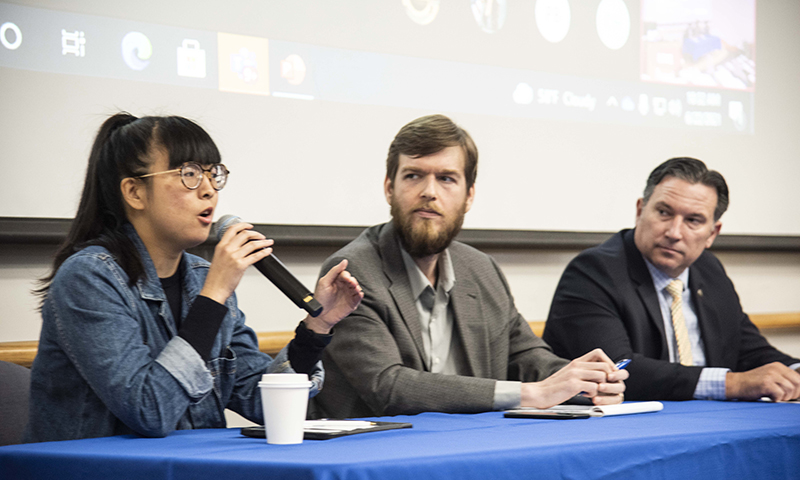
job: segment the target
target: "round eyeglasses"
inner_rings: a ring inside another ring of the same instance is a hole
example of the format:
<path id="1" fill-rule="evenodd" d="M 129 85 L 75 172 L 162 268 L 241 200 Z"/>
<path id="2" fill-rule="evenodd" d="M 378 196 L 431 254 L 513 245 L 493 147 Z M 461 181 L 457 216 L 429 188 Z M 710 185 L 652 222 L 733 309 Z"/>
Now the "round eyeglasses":
<path id="1" fill-rule="evenodd" d="M 179 168 L 171 170 L 141 175 L 133 178 L 143 178 L 163 174 L 179 172 L 183 185 L 187 188 L 191 190 L 197 189 L 202 182 L 203 176 L 207 176 L 213 188 L 218 191 L 223 189 L 227 182 L 230 171 L 222 163 L 213 164 L 206 169 L 197 162 L 186 162 Z"/>

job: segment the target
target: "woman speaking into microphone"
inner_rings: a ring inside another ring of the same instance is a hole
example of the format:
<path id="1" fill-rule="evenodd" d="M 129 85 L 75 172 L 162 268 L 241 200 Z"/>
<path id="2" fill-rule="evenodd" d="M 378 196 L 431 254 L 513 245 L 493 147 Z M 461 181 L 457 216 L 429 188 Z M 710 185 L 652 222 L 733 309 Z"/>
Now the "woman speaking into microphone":
<path id="1" fill-rule="evenodd" d="M 26 441 L 51 441 L 133 433 L 150 437 L 164 436 L 176 429 L 225 428 L 224 410 L 228 408 L 257 423 L 263 423 L 258 383 L 263 373 L 293 372 L 310 374 L 313 395 L 320 389 L 323 376 L 319 359 L 333 326 L 357 307 L 363 295 L 357 281 L 346 270 L 344 261 L 318 281 L 314 295 L 323 307 L 322 314 L 301 321 L 293 340 L 273 359 L 259 351 L 256 336 L 246 324 L 234 292 L 246 269 L 271 253 L 272 242 L 243 222 L 230 226 L 216 245 L 212 263 L 185 252 L 207 239 L 220 192 L 230 176 L 211 137 L 194 122 L 180 117 L 136 117 L 122 112 L 107 119 L 100 128 L 91 151 L 80 204 L 66 240 L 56 254 L 52 271 L 39 290 L 43 322 L 38 353 L 32 367 L 30 411 Z"/>

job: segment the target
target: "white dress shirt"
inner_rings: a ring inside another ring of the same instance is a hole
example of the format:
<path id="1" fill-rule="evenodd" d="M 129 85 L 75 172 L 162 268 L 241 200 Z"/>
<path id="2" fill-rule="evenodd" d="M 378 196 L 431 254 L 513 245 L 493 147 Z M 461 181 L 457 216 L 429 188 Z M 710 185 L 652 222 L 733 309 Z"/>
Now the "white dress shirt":
<path id="1" fill-rule="evenodd" d="M 659 302 L 666 336 L 670 362 L 678 363 L 676 341 L 671 315 L 672 295 L 665 289 L 674 279 L 654 266 L 645 258 L 645 262 L 652 278 Z M 683 305 L 683 314 L 685 319 L 692 350 L 693 365 L 706 367 L 706 361 L 704 346 L 700 329 L 689 286 L 689 269 L 687 268 L 676 278 L 683 283 L 682 299 Z M 726 373 L 731 371 L 727 368 L 707 367 L 702 369 L 694 394 L 694 399 L 707 399 L 722 400 L 726 399 L 725 390 Z"/>

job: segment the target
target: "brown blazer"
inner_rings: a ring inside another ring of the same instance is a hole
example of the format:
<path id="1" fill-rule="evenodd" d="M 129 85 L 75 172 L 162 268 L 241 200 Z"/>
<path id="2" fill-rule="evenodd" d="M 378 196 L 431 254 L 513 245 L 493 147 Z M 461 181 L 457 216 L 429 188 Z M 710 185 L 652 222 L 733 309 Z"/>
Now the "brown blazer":
<path id="1" fill-rule="evenodd" d="M 506 281 L 493 259 L 473 248 L 455 241 L 449 248 L 456 280 L 450 296 L 454 319 L 453 339 L 460 347 L 459 362 L 462 375 L 442 375 L 426 371 L 421 328 L 395 231 L 391 223 L 369 227 L 359 237 L 329 258 L 322 267 L 322 275 L 345 257 L 349 262 L 348 269 L 359 281 L 365 293 L 363 301 L 354 312 L 335 327 L 335 334 L 323 357 L 326 378 L 323 390 L 312 402 L 311 416 L 337 418 L 407 414 L 431 411 L 456 413 L 490 411 L 493 407 L 495 380 L 539 381 L 547 377 L 569 363 L 553 354 L 549 347 L 533 333 L 525 320 L 516 309 Z"/>

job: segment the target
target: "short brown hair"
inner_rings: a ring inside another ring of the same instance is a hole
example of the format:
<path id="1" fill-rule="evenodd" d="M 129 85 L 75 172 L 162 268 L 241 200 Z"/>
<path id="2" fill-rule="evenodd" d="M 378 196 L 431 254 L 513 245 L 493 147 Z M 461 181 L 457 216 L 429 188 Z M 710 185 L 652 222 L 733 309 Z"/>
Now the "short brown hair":
<path id="1" fill-rule="evenodd" d="M 467 191 L 474 184 L 477 174 L 478 152 L 475 144 L 468 132 L 457 125 L 449 118 L 443 115 L 436 114 L 421 117 L 414 120 L 402 127 L 395 137 L 389 148 L 386 164 L 386 177 L 393 183 L 399 164 L 399 158 L 401 154 L 414 158 L 422 157 L 435 154 L 448 147 L 457 146 L 463 150 L 465 158 L 464 173 L 466 181 Z"/>
<path id="2" fill-rule="evenodd" d="M 727 184 L 722 175 L 714 170 L 709 170 L 703 162 L 697 159 L 689 157 L 675 157 L 664 162 L 653 170 L 648 178 L 643 194 L 643 203 L 647 204 L 655 188 L 659 184 L 667 177 L 675 177 L 692 184 L 701 184 L 715 189 L 717 196 L 717 202 L 714 214 L 714 221 L 718 221 L 728 208 L 729 202 L 729 192 Z"/>

